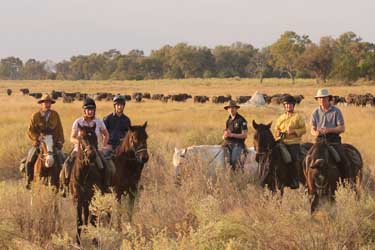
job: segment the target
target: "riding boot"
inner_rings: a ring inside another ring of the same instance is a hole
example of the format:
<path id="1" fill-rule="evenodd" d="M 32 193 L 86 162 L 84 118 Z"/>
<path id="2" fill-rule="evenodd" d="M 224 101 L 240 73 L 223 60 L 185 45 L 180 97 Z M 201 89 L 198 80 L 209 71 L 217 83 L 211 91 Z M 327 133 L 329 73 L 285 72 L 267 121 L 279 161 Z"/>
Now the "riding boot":
<path id="1" fill-rule="evenodd" d="M 291 172 L 291 179 L 290 177 L 291 181 L 290 186 L 291 189 L 295 189 L 299 188 L 299 180 L 298 169 L 299 165 L 298 167 L 298 162 L 293 162 L 291 165 L 292 169 L 290 170 L 293 170 L 289 172 Z"/>
<path id="2" fill-rule="evenodd" d="M 76 152 L 74 150 L 66 159 L 63 165 L 61 172 L 62 172 L 63 180 L 64 180 L 61 186 L 61 195 L 64 197 L 66 197 L 68 189 L 69 181 L 71 173 L 76 156 Z"/>

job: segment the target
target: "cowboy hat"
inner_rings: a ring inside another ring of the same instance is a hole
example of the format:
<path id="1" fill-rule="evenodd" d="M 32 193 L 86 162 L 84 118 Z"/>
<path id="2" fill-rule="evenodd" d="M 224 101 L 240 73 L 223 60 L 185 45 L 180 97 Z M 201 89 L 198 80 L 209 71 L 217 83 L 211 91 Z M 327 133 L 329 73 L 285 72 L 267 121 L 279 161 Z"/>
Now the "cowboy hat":
<path id="1" fill-rule="evenodd" d="M 316 96 L 314 97 L 315 99 L 325 97 L 331 97 L 332 95 L 331 96 L 328 90 L 329 89 L 323 88 L 321 89 L 318 89 Z"/>
<path id="2" fill-rule="evenodd" d="M 47 101 L 51 102 L 51 104 L 54 104 L 55 103 L 55 99 L 54 101 L 49 94 L 43 94 L 43 95 L 39 101 L 38 99 L 38 104 L 40 104 Z"/>
<path id="3" fill-rule="evenodd" d="M 225 111 L 226 110 L 231 107 L 236 107 L 238 109 L 241 107 L 238 105 L 237 104 L 235 101 L 231 100 L 230 100 L 226 106 L 224 106 Z"/>

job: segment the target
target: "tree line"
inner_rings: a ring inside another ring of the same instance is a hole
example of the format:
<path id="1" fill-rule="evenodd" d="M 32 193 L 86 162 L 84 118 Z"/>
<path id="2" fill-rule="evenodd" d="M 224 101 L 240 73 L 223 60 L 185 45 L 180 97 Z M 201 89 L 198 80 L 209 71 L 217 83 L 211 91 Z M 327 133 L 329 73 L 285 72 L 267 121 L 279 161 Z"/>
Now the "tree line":
<path id="1" fill-rule="evenodd" d="M 50 61 L 39 61 L 31 58 L 25 62 L 15 57 L 8 57 L 0 60 L 0 79 L 7 80 L 43 80 L 47 79 L 58 80 L 129 80 L 203 78 L 223 78 L 236 77 L 259 78 L 261 82 L 265 78 L 275 77 L 280 78 L 289 78 L 294 82 L 295 78 L 315 78 L 317 82 L 325 82 L 330 79 L 350 83 L 362 78 L 369 80 L 375 80 L 375 44 L 364 41 L 352 31 L 341 34 L 338 38 L 322 37 L 318 43 L 313 43 L 307 35 L 300 35 L 292 31 L 286 31 L 272 45 L 259 49 L 248 43 L 236 42 L 229 46 L 220 45 L 213 48 L 201 46 L 194 46 L 184 43 L 180 43 L 174 46 L 167 45 L 152 51 L 147 57 L 142 50 L 132 50 L 126 54 L 114 49 L 101 53 L 74 56 L 67 60 L 62 61 L 55 64 Z"/>

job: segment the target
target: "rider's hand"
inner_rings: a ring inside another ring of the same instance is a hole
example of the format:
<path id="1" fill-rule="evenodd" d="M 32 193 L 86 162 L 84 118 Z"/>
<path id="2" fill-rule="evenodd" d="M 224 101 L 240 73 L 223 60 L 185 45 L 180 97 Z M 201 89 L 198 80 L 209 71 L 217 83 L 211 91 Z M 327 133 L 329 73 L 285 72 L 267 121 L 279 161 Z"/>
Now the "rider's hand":
<path id="1" fill-rule="evenodd" d="M 276 130 L 275 132 L 275 136 L 278 137 L 280 137 L 280 133 L 281 131 L 280 130 Z"/>
<path id="2" fill-rule="evenodd" d="M 224 138 L 228 138 L 229 136 L 229 131 L 227 130 L 225 130 L 223 136 Z"/>
<path id="3" fill-rule="evenodd" d="M 320 128 L 318 129 L 319 135 L 322 134 L 323 135 L 327 133 L 327 129 L 325 128 Z"/>
<path id="4" fill-rule="evenodd" d="M 56 149 L 61 150 L 62 150 L 63 146 L 64 145 L 60 142 L 57 142 L 56 145 Z"/>

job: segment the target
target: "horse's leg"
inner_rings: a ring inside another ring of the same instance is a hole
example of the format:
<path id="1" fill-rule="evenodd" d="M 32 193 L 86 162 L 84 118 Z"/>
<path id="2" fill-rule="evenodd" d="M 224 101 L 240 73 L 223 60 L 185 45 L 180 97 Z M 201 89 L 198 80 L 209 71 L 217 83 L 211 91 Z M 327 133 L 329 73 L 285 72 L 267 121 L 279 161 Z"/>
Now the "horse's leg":
<path id="1" fill-rule="evenodd" d="M 76 240 L 77 244 L 81 245 L 81 232 L 83 223 L 82 214 L 82 209 L 83 205 L 81 201 L 79 199 L 76 206 L 76 217 L 77 229 Z"/>

